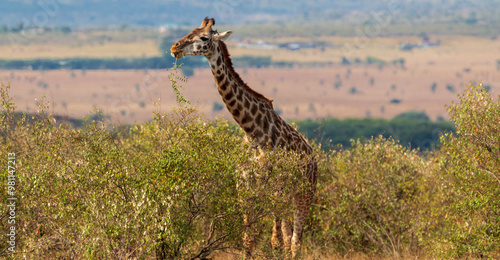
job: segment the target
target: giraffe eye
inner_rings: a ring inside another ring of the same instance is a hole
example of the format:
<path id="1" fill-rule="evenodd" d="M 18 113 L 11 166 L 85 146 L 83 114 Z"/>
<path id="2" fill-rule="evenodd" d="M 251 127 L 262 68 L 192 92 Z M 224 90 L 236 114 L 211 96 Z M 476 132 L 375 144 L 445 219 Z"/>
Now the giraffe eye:
<path id="1" fill-rule="evenodd" d="M 203 41 L 206 41 L 210 38 L 203 36 L 199 38 Z"/>

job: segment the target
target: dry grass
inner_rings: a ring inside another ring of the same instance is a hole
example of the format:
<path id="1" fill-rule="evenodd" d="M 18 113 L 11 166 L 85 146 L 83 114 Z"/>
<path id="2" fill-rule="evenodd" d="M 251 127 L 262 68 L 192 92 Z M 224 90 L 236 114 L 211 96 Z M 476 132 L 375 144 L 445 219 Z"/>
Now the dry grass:
<path id="1" fill-rule="evenodd" d="M 55 59 L 58 58 L 79 57 L 102 58 L 115 58 L 138 57 L 151 57 L 160 55 L 157 42 L 153 40 L 145 40 L 137 42 L 111 42 L 107 41 L 92 43 L 79 43 L 71 44 L 53 43 L 31 44 L 0 45 L 0 59 L 24 59 L 47 58 Z"/>
<path id="2" fill-rule="evenodd" d="M 0 45 L 0 59 L 36 59 L 41 58 L 54 59 L 78 57 L 101 58 L 117 58 L 140 57 L 152 57 L 160 55 L 157 42 L 153 40 L 144 40 L 139 42 L 115 42 L 103 41 L 105 42 L 70 44 L 70 45 L 58 43 L 24 44 Z"/>
<path id="3" fill-rule="evenodd" d="M 368 255 L 357 252 L 353 252 L 345 255 L 336 254 L 332 253 L 328 254 L 321 253 L 319 249 L 312 252 L 308 252 L 299 259 L 306 260 L 341 260 L 345 259 L 354 260 L 375 260 L 410 259 L 436 259 L 434 258 L 430 258 L 424 255 L 408 255 L 397 257 L 385 257 L 372 255 Z M 213 254 L 213 260 L 236 260 L 243 259 L 238 252 L 218 252 Z M 270 259 L 267 258 L 255 256 L 255 259 Z"/>
<path id="4" fill-rule="evenodd" d="M 152 29 L 141 28 L 137 29 L 122 30 L 76 29 L 70 34 L 65 34 L 58 32 L 44 32 L 29 30 L 23 34 L 16 34 L 12 33 L 0 34 L 0 59 L 26 59 L 49 58 L 93 57 L 97 58 L 157 56 L 161 53 L 158 49 L 160 36 L 156 30 Z"/>

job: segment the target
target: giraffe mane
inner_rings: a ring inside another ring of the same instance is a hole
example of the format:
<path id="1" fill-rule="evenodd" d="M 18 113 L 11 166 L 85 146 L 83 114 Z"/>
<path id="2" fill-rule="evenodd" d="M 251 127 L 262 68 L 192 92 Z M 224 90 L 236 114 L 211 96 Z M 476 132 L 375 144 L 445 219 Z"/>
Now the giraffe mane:
<path id="1" fill-rule="evenodd" d="M 227 66 L 229 71 L 237 82 L 249 93 L 256 98 L 266 102 L 267 103 L 273 108 L 272 104 L 273 100 L 266 97 L 262 94 L 252 89 L 243 81 L 239 75 L 234 69 L 231 58 L 226 45 L 223 41 L 218 41 L 219 45 L 220 45 L 224 60 Z"/>

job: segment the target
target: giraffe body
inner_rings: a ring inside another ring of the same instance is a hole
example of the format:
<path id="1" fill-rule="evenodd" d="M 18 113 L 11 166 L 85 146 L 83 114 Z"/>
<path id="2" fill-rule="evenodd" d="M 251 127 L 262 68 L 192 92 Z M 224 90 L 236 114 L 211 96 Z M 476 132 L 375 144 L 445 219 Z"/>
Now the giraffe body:
<path id="1" fill-rule="evenodd" d="M 220 96 L 234 119 L 246 133 L 246 138 L 259 153 L 264 153 L 265 148 L 282 148 L 297 151 L 311 156 L 313 152 L 312 148 L 302 135 L 280 117 L 273 108 L 272 101 L 249 87 L 240 77 L 233 68 L 232 63 L 227 47 L 223 41 L 233 32 L 229 31 L 220 33 L 211 29 L 215 22 L 214 19 L 205 18 L 200 27 L 195 29 L 172 46 L 171 51 L 173 56 L 177 58 L 189 55 L 204 55 L 209 62 Z M 293 218 L 293 225 L 278 216 L 274 216 L 273 227 L 272 243 L 275 248 L 284 245 L 286 251 L 291 251 L 293 257 L 299 251 L 302 239 L 302 232 L 315 191 L 317 178 L 317 165 L 313 156 L 305 168 L 308 183 L 306 189 L 292 194 L 294 207 Z M 247 237 L 245 245 L 249 251 L 255 247 L 254 240 Z"/>

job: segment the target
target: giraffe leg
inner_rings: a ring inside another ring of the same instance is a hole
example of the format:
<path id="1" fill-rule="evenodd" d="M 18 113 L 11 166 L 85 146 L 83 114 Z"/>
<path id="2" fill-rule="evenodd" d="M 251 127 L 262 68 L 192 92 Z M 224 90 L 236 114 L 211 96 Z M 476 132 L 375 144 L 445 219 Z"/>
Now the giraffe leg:
<path id="1" fill-rule="evenodd" d="M 281 226 L 281 218 L 276 215 L 274 215 L 273 221 L 273 225 L 271 241 L 272 247 L 275 250 L 279 250 L 282 248 L 283 244 L 283 238 Z"/>
<path id="2" fill-rule="evenodd" d="M 285 252 L 290 252 L 291 248 L 291 242 L 293 233 L 291 224 L 286 219 L 282 219 L 281 223 L 281 227 L 284 245 Z"/>
<path id="3" fill-rule="evenodd" d="M 306 222 L 309 209 L 311 203 L 306 196 L 302 195 L 297 195 L 294 199 L 294 205 L 295 207 L 293 221 L 293 235 L 291 241 L 291 247 L 292 257 L 296 257 L 300 250 L 302 242 L 302 234 L 305 223 Z"/>
<path id="4" fill-rule="evenodd" d="M 252 253 L 255 247 L 255 236 L 253 233 L 252 227 L 251 220 L 249 220 L 249 215 L 245 214 L 244 217 L 245 232 L 243 238 L 243 247 L 245 250 L 245 258 L 251 257 L 251 253 Z"/>

